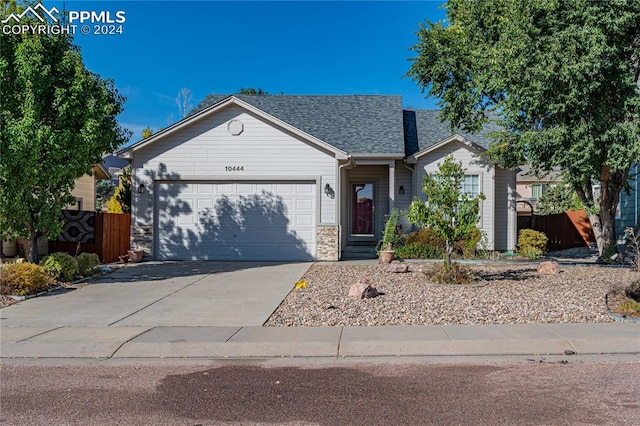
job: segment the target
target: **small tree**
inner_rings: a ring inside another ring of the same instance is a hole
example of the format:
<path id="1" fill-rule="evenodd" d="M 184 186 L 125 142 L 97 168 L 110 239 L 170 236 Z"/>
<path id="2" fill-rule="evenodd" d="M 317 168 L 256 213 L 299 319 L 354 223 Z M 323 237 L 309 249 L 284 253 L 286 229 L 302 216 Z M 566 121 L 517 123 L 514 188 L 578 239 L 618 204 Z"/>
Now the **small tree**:
<path id="1" fill-rule="evenodd" d="M 131 209 L 131 167 L 127 166 L 122 171 L 120 178 L 119 186 L 116 189 L 113 196 L 109 200 L 107 204 L 108 208 L 107 212 L 112 213 L 130 213 Z"/>
<path id="2" fill-rule="evenodd" d="M 538 200 L 536 207 L 536 214 L 541 215 L 546 215 L 562 213 L 573 210 L 581 210 L 585 208 L 580 201 L 575 191 L 566 184 L 561 183 L 549 188 Z"/>
<path id="3" fill-rule="evenodd" d="M 475 197 L 462 191 L 462 186 L 464 182 L 465 172 L 461 163 L 454 160 L 452 155 L 445 157 L 443 164 L 438 162 L 438 173 L 425 175 L 423 186 L 423 191 L 427 197 L 426 203 L 416 198 L 411 204 L 407 218 L 410 222 L 417 225 L 429 227 L 445 240 L 445 261 L 447 268 L 451 268 L 451 256 L 455 248 L 454 243 L 463 238 L 475 228 L 479 220 L 479 200 L 486 199 L 482 193 Z"/>

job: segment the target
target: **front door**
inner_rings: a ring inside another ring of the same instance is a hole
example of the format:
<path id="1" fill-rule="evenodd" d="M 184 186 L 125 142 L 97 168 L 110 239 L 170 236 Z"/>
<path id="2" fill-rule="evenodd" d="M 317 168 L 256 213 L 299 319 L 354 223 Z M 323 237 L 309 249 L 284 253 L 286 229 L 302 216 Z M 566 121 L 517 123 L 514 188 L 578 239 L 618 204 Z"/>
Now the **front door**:
<path id="1" fill-rule="evenodd" d="M 351 184 L 351 236 L 364 237 L 374 237 L 374 184 L 370 182 L 368 183 L 355 183 Z"/>

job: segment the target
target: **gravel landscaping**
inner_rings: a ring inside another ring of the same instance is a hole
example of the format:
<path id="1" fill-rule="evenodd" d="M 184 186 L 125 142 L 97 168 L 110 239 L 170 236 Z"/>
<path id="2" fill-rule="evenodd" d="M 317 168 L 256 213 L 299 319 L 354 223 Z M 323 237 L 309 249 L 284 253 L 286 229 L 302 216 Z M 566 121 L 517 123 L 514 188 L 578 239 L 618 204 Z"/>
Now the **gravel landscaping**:
<path id="1" fill-rule="evenodd" d="M 534 264 L 489 264 L 472 266 L 478 277 L 487 283 L 483 286 L 433 285 L 423 272 L 428 264 L 411 264 L 410 272 L 401 274 L 388 273 L 384 265 L 314 264 L 303 278 L 306 282 L 306 288 L 292 291 L 265 325 L 270 326 L 360 326 L 446 324 L 485 324 L 614 322 L 605 307 L 605 294 L 611 290 L 628 284 L 640 275 L 630 269 L 601 266 L 563 266 L 558 275 L 539 275 Z M 369 299 L 356 300 L 348 297 L 349 287 L 363 276 L 372 280 L 383 295 Z"/>

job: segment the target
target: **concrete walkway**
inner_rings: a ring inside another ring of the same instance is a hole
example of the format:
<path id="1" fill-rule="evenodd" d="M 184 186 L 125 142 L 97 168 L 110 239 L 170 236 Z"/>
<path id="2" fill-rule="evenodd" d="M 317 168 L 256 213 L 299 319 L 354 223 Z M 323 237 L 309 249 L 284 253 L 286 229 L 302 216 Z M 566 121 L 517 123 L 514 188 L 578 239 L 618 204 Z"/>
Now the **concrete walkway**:
<path id="1" fill-rule="evenodd" d="M 268 358 L 284 357 L 329 358 L 451 356 L 557 355 L 572 353 L 583 355 L 618 354 L 640 354 L 640 323 L 473 325 L 358 327 L 261 327 L 311 264 L 297 264 L 206 262 L 178 262 L 174 263 L 144 263 L 119 270 L 82 289 L 27 300 L 0 311 L 0 358 L 5 362 L 11 359 L 177 359 Z"/>

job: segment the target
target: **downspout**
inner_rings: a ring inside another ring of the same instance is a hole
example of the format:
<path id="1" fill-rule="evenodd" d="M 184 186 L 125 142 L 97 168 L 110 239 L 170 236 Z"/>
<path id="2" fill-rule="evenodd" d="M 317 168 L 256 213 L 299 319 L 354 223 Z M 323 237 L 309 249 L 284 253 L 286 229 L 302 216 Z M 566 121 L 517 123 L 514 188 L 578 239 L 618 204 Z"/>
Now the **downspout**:
<path id="1" fill-rule="evenodd" d="M 342 237 L 343 233 L 342 224 L 342 216 L 341 203 L 342 195 L 341 180 L 341 176 L 343 168 L 353 168 L 353 160 L 351 156 L 348 157 L 348 162 L 344 164 L 339 166 L 338 170 L 337 183 L 337 190 L 338 196 L 336 201 L 337 215 L 337 221 L 339 229 L 339 243 L 338 260 L 340 260 L 342 255 L 343 243 Z"/>
<path id="2" fill-rule="evenodd" d="M 416 185 L 414 173 L 415 172 L 414 168 L 408 166 L 405 160 L 404 159 L 402 163 L 405 168 L 411 172 L 411 179 L 412 185 L 411 189 L 411 193 L 414 197 L 416 194 Z"/>

